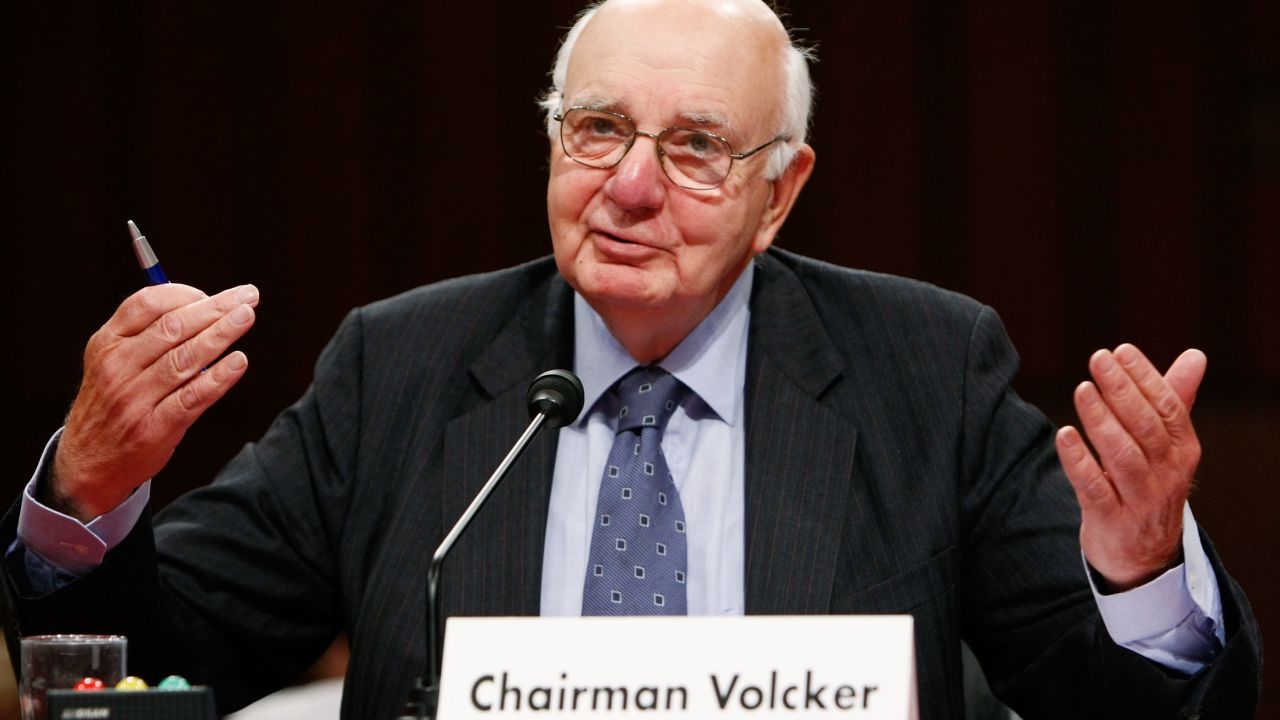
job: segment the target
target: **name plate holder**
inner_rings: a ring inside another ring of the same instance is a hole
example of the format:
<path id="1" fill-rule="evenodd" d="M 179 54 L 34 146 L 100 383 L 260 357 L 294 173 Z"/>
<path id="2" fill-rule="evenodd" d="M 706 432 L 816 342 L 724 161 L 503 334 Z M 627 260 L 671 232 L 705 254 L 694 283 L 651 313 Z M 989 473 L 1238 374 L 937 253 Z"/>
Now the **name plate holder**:
<path id="1" fill-rule="evenodd" d="M 912 618 L 908 615 L 841 616 L 552 618 L 450 618 L 447 625 L 438 720 L 473 718 L 599 718 L 676 717 L 704 719 L 846 717 L 862 720 L 914 720 L 918 718 Z"/>

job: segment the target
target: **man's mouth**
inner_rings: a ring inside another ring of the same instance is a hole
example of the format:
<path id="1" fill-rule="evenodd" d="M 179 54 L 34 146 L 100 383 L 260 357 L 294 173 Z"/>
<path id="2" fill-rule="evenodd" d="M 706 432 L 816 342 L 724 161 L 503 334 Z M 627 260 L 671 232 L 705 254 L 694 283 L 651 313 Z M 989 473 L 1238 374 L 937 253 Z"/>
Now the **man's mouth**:
<path id="1" fill-rule="evenodd" d="M 643 260 L 652 256 L 656 248 L 643 241 L 619 236 L 603 230 L 595 230 L 591 233 L 595 238 L 594 242 L 597 252 L 601 253 L 603 257 L 622 262 L 634 262 Z"/>

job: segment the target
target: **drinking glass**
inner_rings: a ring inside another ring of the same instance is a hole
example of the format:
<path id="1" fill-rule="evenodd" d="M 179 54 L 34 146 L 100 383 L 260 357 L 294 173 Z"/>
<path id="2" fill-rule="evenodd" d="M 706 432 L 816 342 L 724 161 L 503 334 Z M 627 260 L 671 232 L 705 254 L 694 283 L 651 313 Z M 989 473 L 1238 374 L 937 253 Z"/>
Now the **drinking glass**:
<path id="1" fill-rule="evenodd" d="M 49 690 L 62 689 L 73 689 L 80 680 L 90 677 L 102 680 L 106 688 L 111 688 L 126 675 L 126 637 L 116 635 L 99 635 L 67 634 L 28 636 L 20 639 L 21 653 L 21 674 L 20 697 L 23 720 L 46 720 L 47 708 L 46 696 Z"/>

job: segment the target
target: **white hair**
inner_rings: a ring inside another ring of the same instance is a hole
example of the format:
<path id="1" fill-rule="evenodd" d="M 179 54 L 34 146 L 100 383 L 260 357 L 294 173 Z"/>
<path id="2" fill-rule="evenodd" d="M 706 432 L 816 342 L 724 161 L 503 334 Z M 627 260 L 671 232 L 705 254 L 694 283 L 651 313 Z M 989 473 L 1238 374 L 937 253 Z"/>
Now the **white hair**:
<path id="1" fill-rule="evenodd" d="M 797 154 L 797 146 L 807 141 L 814 90 L 810 77 L 808 65 L 818 59 L 812 49 L 800 46 L 792 39 L 783 55 L 783 88 L 776 134 L 786 138 L 769 149 L 765 176 L 771 180 L 781 176 Z M 552 86 L 538 102 L 546 116 L 546 127 L 549 138 L 554 142 L 558 136 L 559 128 L 554 116 L 560 111 L 570 56 L 579 36 L 606 0 L 599 0 L 588 5 L 577 17 L 560 44 L 551 73 Z"/>

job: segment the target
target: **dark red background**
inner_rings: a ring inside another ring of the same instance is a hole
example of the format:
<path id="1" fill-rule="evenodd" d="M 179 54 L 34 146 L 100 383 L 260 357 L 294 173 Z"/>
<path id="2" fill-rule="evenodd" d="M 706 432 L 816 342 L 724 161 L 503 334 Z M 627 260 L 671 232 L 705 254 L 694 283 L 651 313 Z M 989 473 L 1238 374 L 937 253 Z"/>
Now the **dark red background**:
<path id="1" fill-rule="evenodd" d="M 505 266 L 548 252 L 544 204 L 546 142 L 534 100 L 545 86 L 554 47 L 578 5 L 574 2 L 406 3 L 377 8 L 286 3 L 7 3 L 0 11 L 4 112 L 0 227 L 5 231 L 4 397 L 16 428 L 3 435 L 4 488 L 15 496 L 75 393 L 82 343 L 140 282 L 123 223 L 132 217 L 152 240 L 171 278 L 211 290 L 251 281 L 263 290 L 258 325 L 242 344 L 252 365 L 241 385 L 195 426 L 155 488 L 158 504 L 204 481 L 305 388 L 317 353 L 348 308 L 435 279 Z M 813 135 L 818 167 L 778 244 L 838 263 L 919 277 L 975 296 L 999 309 L 1025 361 L 1019 388 L 1060 422 L 1070 422 L 1069 397 L 1091 350 L 1133 340 L 1163 365 L 1191 344 L 1207 351 L 1211 368 L 1196 411 L 1206 453 L 1193 506 L 1252 599 L 1265 631 L 1280 629 L 1280 596 L 1274 559 L 1280 548 L 1280 339 L 1275 318 L 1280 302 L 1280 6 L 1273 2 L 804 2 L 793 0 L 790 21 L 822 57 L 814 72 L 819 92 Z M 1264 716 L 1280 715 L 1280 704 L 1264 697 Z"/>

